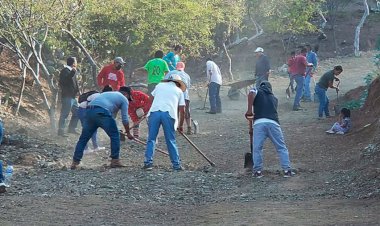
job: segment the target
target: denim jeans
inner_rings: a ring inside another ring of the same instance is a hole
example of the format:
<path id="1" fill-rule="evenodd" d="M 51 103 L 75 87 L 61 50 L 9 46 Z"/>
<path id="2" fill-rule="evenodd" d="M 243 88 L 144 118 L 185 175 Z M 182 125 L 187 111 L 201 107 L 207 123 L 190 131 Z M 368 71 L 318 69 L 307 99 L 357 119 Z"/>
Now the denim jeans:
<path id="1" fill-rule="evenodd" d="M 171 162 L 174 169 L 178 169 L 181 165 L 181 161 L 179 155 L 178 149 L 176 143 L 176 136 L 174 128 L 174 124 L 175 120 L 171 118 L 168 112 L 155 111 L 150 113 L 148 120 L 148 126 L 149 128 L 147 144 L 146 148 L 144 164 L 147 165 L 153 165 L 153 159 L 156 140 L 159 130 L 160 126 L 162 125 L 164 131 L 165 139 L 167 146 Z"/>
<path id="2" fill-rule="evenodd" d="M 263 147 L 265 140 L 269 137 L 276 149 L 278 154 L 282 170 L 287 170 L 291 169 L 288 150 L 285 143 L 282 131 L 279 125 L 273 123 L 267 122 L 263 122 L 253 126 L 254 130 L 253 137 L 254 142 L 253 149 L 253 161 L 254 165 L 253 169 L 255 171 L 263 171 Z"/>
<path id="3" fill-rule="evenodd" d="M 296 90 L 296 94 L 295 96 L 293 108 L 297 108 L 300 107 L 300 102 L 302 95 L 304 83 L 305 77 L 301 75 L 297 75 L 296 74 L 295 79 L 297 85 Z"/>
<path id="4" fill-rule="evenodd" d="M 4 129 L 3 128 L 3 124 L 0 120 L 0 145 L 1 145 L 3 137 Z"/>
<path id="5" fill-rule="evenodd" d="M 63 132 L 65 125 L 66 120 L 70 113 L 71 112 L 72 114 L 68 129 L 69 131 L 73 131 L 77 127 L 78 121 L 79 120 L 78 117 L 77 113 L 78 109 L 78 103 L 75 98 L 67 97 L 62 97 L 61 100 L 61 109 L 60 116 L 58 124 L 58 129 Z"/>
<path id="6" fill-rule="evenodd" d="M 86 117 L 86 113 L 87 109 L 83 108 L 79 108 L 78 111 L 78 117 L 82 125 L 82 128 Z M 99 147 L 97 140 L 97 129 L 93 134 L 91 138 L 94 150 L 95 149 Z M 89 148 L 88 147 L 87 143 L 85 149 Z"/>
<path id="7" fill-rule="evenodd" d="M 317 94 L 319 101 L 318 115 L 319 117 L 323 117 L 323 114 L 324 112 L 326 116 L 330 116 L 329 109 L 329 100 L 326 94 L 327 89 L 322 88 L 317 84 L 315 88 L 315 93 Z"/>
<path id="8" fill-rule="evenodd" d="M 78 162 L 82 160 L 84 150 L 87 143 L 94 133 L 99 127 L 103 129 L 107 134 L 110 138 L 111 142 L 111 159 L 119 159 L 120 149 L 120 137 L 117 125 L 115 120 L 109 110 L 99 107 L 92 108 L 86 110 L 86 117 L 84 121 L 82 132 L 78 141 L 76 145 L 73 160 Z"/>
<path id="9" fill-rule="evenodd" d="M 294 84 L 295 78 L 292 74 L 288 73 L 290 82 L 289 85 L 292 91 L 293 93 L 294 91 Z"/>
<path id="10" fill-rule="evenodd" d="M 211 82 L 209 85 L 209 95 L 210 107 L 210 111 L 213 112 L 221 113 L 222 109 L 221 104 L 221 99 L 219 94 L 220 90 L 220 85 L 214 82 Z"/>
<path id="11" fill-rule="evenodd" d="M 3 163 L 0 159 L 0 183 L 3 183 L 4 182 L 3 167 Z"/>
<path id="12" fill-rule="evenodd" d="M 311 78 L 310 74 L 307 74 L 304 81 L 304 90 L 303 97 L 306 101 L 310 101 L 312 100 L 311 97 L 310 86 Z"/>

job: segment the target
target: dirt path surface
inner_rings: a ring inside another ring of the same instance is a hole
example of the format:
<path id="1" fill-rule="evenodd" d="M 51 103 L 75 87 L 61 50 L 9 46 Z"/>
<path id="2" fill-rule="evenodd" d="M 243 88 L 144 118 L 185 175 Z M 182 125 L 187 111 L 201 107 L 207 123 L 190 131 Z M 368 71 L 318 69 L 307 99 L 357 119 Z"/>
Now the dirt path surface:
<path id="1" fill-rule="evenodd" d="M 284 92 L 289 79 L 282 77 L 271 78 L 274 91 L 279 100 L 279 111 L 280 119 L 296 176 L 288 179 L 282 177 L 277 156 L 272 144 L 267 141 L 264 152 L 265 170 L 263 179 L 254 179 L 242 169 L 243 156 L 249 149 L 248 123 L 244 118 L 246 107 L 246 98 L 242 97 L 237 101 L 230 101 L 226 96 L 229 87 L 222 87 L 223 114 L 209 115 L 195 108 L 204 106 L 202 100 L 193 92 L 193 118 L 199 121 L 200 133 L 189 137 L 217 164 L 213 169 L 182 137 L 178 136 L 178 143 L 185 170 L 181 172 L 171 172 L 169 158 L 156 152 L 154 170 L 149 172 L 141 170 L 145 147 L 129 141 L 123 144 L 122 157 L 127 167 L 122 169 L 107 169 L 109 144 L 103 133 L 101 139 L 108 150 L 88 154 L 84 157 L 81 170 L 75 171 L 67 170 L 77 138 L 73 136 L 63 140 L 42 127 L 21 129 L 13 122 L 9 122 L 6 128 L 15 134 L 8 138 L 9 142 L 0 151 L 2 158 L 16 161 L 14 183 L 6 194 L 0 195 L 0 225 L 380 225 L 380 219 L 380 173 L 379 162 L 372 163 L 372 158 L 363 158 L 363 151 L 373 141 L 371 136 L 357 134 L 338 136 L 329 136 L 324 133 L 336 119 L 317 120 L 316 103 L 304 103 L 305 111 L 299 112 L 291 111 L 293 99 L 287 99 Z M 361 58 L 345 58 L 322 62 L 319 75 L 339 63 L 344 67 L 341 87 L 342 93 L 364 84 L 362 77 L 373 69 L 369 54 Z M 159 137 L 159 146 L 165 148 L 164 139 Z M 331 89 L 328 96 L 334 98 L 335 94 Z M 364 172 L 369 166 L 374 167 Z"/>

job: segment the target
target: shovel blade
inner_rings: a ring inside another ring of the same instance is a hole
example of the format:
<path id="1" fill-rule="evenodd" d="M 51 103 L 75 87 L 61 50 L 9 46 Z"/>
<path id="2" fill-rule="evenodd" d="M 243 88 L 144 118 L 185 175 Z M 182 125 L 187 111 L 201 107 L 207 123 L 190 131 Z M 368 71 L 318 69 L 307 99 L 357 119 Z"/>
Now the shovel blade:
<path id="1" fill-rule="evenodd" d="M 197 120 L 192 120 L 192 122 L 194 130 L 194 134 L 198 134 L 199 132 L 199 124 Z"/>

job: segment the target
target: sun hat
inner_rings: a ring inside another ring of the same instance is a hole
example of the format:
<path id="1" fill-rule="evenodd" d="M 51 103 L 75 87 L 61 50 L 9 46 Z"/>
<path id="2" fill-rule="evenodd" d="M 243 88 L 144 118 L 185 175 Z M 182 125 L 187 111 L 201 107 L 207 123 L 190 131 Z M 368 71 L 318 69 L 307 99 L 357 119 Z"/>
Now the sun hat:
<path id="1" fill-rule="evenodd" d="M 180 76 L 177 74 L 173 73 L 169 75 L 166 79 L 162 80 L 162 82 L 174 82 L 179 85 L 179 88 L 184 92 L 186 90 L 186 86 L 184 82 L 182 81 Z"/>
<path id="2" fill-rule="evenodd" d="M 185 67 L 185 63 L 183 62 L 178 62 L 176 66 L 176 70 L 183 71 L 184 71 Z"/>
<path id="3" fill-rule="evenodd" d="M 260 47 L 258 47 L 254 52 L 256 53 L 261 52 L 261 53 L 264 52 L 264 49 Z"/>

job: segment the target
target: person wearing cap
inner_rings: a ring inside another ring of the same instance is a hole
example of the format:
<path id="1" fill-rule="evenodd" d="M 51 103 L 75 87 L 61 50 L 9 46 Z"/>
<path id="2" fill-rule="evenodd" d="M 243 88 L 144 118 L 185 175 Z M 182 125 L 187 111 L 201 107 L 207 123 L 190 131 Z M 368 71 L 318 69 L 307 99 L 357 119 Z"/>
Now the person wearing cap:
<path id="1" fill-rule="evenodd" d="M 269 59 L 264 53 L 264 49 L 260 47 L 258 47 L 255 51 L 255 55 L 257 59 L 256 63 L 255 72 L 256 86 L 258 86 L 260 85 L 262 81 L 268 81 L 268 79 L 270 72 L 270 63 Z"/>
<path id="2" fill-rule="evenodd" d="M 171 51 L 166 54 L 163 59 L 167 62 L 170 71 L 176 70 L 176 67 L 177 63 L 181 61 L 181 57 L 180 56 L 182 52 L 183 48 L 182 45 L 179 44 L 174 46 L 174 52 Z"/>
<path id="3" fill-rule="evenodd" d="M 161 125 L 162 125 L 170 159 L 174 170 L 183 170 L 181 163 L 177 146 L 175 132 L 177 129 L 182 132 L 183 131 L 184 115 L 185 102 L 183 93 L 186 89 L 186 85 L 177 74 L 173 74 L 158 84 L 152 93 L 153 99 L 152 105 L 148 114 L 148 123 L 149 131 L 145 155 L 144 165 L 143 169 L 151 170 L 153 166 L 153 159 L 157 136 Z M 178 118 L 178 111 L 179 113 L 179 121 Z"/>
<path id="4" fill-rule="evenodd" d="M 86 112 L 86 117 L 84 121 L 82 132 L 76 145 L 72 162 L 71 169 L 74 170 L 78 167 L 82 158 L 87 143 L 99 126 L 105 131 L 110 138 L 111 144 L 111 162 L 110 166 L 113 168 L 119 167 L 123 167 L 120 161 L 120 137 L 118 128 L 114 117 L 120 109 L 121 113 L 122 123 L 126 132 L 126 136 L 130 139 L 134 138 L 130 133 L 129 129 L 128 110 L 127 87 L 122 86 L 119 91 L 103 92 L 88 104 Z"/>
<path id="5" fill-rule="evenodd" d="M 76 128 L 79 120 L 77 112 L 78 110 L 78 103 L 76 99 L 77 94 L 79 93 L 79 89 L 76 76 L 77 76 L 77 61 L 75 57 L 67 57 L 67 63 L 61 71 L 59 75 L 59 86 L 61 93 L 61 108 L 60 115 L 58 123 L 58 135 L 61 136 L 66 137 L 64 131 L 66 120 L 71 112 L 72 115 L 70 121 L 68 128 L 68 133 L 77 134 Z"/>
<path id="6" fill-rule="evenodd" d="M 220 87 L 222 84 L 222 76 L 220 70 L 220 69 L 216 63 L 210 58 L 208 58 L 206 64 L 206 69 L 208 84 L 207 83 L 209 93 L 210 111 L 209 111 L 205 113 L 212 114 L 221 113 L 222 111 L 221 101 L 220 94 Z"/>
<path id="7" fill-rule="evenodd" d="M 178 62 L 176 66 L 176 70 L 171 71 L 165 76 L 165 80 L 166 79 L 173 74 L 175 74 L 179 75 L 186 86 L 186 90 L 184 92 L 184 97 L 186 105 L 185 108 L 185 119 L 187 127 L 187 129 L 186 133 L 189 135 L 193 134 L 192 133 L 191 121 L 190 108 L 190 103 L 189 90 L 191 86 L 191 80 L 189 75 L 184 71 L 185 67 L 185 63 L 183 62 Z"/>
<path id="8" fill-rule="evenodd" d="M 149 60 L 145 65 L 146 66 L 138 68 L 133 72 L 143 71 L 147 73 L 148 94 L 151 96 L 151 92 L 155 89 L 156 85 L 161 82 L 165 75 L 169 70 L 167 63 L 162 59 L 164 54 L 162 50 L 159 50 L 155 52 L 154 59 Z"/>
<path id="9" fill-rule="evenodd" d="M 307 69 L 304 84 L 304 90 L 302 99 L 306 102 L 310 102 L 312 101 L 310 89 L 310 85 L 311 79 L 313 76 L 313 75 L 315 72 L 318 65 L 318 60 L 317 55 L 312 49 L 310 44 L 306 44 L 305 46 L 307 50 L 306 57 L 309 66 Z"/>
<path id="10" fill-rule="evenodd" d="M 123 59 L 120 57 L 116 57 L 113 62 L 113 64 L 111 64 L 104 66 L 97 76 L 97 81 L 98 85 L 102 90 L 106 85 L 110 85 L 114 91 L 118 91 L 121 86 L 125 86 L 125 80 L 124 73 L 122 69 L 122 67 L 125 63 Z"/>
<path id="11" fill-rule="evenodd" d="M 277 110 L 278 102 L 272 91 L 272 85 L 267 81 L 263 81 L 258 88 L 257 86 L 251 90 L 248 96 L 248 104 L 247 111 L 245 115 L 246 119 L 253 122 L 253 175 L 255 178 L 259 178 L 263 177 L 262 171 L 263 169 L 263 146 L 266 139 L 270 138 L 277 151 L 282 169 L 284 173 L 284 177 L 290 177 L 295 173 L 292 173 L 290 163 L 288 150 L 285 143 L 283 133 L 280 126 Z"/>
<path id="12" fill-rule="evenodd" d="M 145 93 L 141 91 L 135 90 L 134 91 L 131 87 L 127 87 L 126 92 L 126 96 L 129 101 L 129 104 L 128 113 L 133 123 L 133 136 L 137 138 L 139 138 L 139 129 L 140 119 L 148 113 L 151 106 L 151 100 L 149 96 Z"/>
<path id="13" fill-rule="evenodd" d="M 301 50 L 300 54 L 298 54 L 295 58 L 294 62 L 295 66 L 295 76 L 294 76 L 296 84 L 296 93 L 293 106 L 293 111 L 297 111 L 302 110 L 300 103 L 302 97 L 304 84 L 305 79 L 306 71 L 308 65 L 306 57 L 307 50 L 303 47 Z"/>

